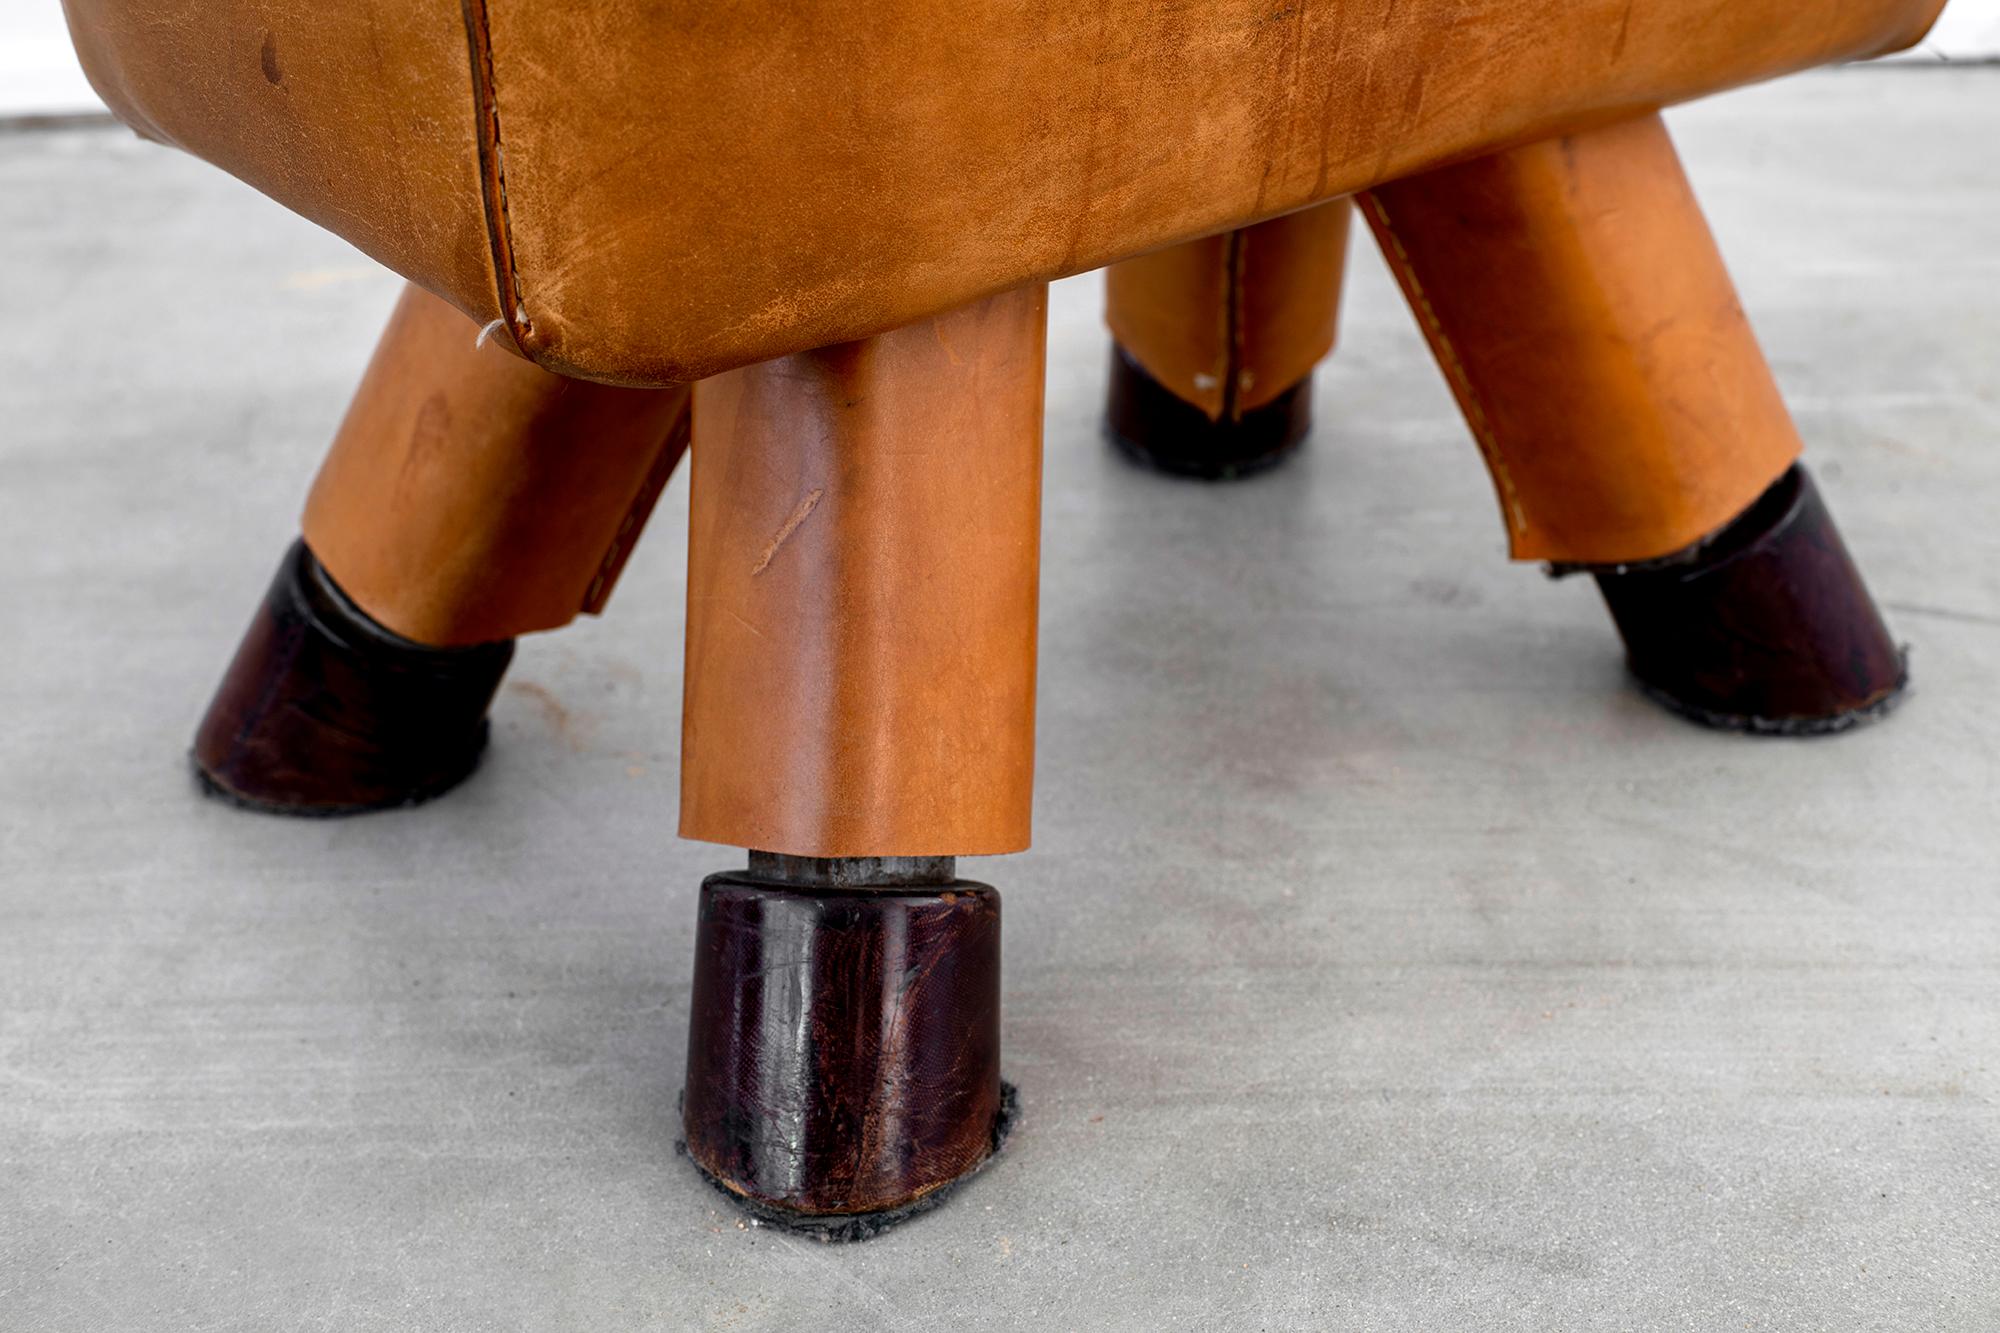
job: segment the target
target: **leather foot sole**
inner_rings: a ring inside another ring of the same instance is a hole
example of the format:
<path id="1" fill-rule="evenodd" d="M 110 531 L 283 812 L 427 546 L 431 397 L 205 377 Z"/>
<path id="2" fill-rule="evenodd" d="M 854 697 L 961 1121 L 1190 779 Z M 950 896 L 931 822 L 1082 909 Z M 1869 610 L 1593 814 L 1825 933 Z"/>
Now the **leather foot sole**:
<path id="1" fill-rule="evenodd" d="M 956 1184 L 988 1162 L 1004 1138 L 1012 1105 L 999 1076 L 1000 899 L 990 886 L 968 882 L 864 888 L 800 887 L 740 873 L 709 876 L 702 887 L 683 1112 L 686 1153 L 710 1180 L 762 1219 L 831 1239 L 859 1239 L 933 1206 Z"/>
<path id="2" fill-rule="evenodd" d="M 512 641 L 440 650 L 402 639 L 373 622 L 340 591 L 301 540 L 288 551 L 196 734 L 192 759 L 206 792 L 258 811 L 309 816 L 336 816 L 417 803 L 450 789 L 474 770 L 488 738 L 486 711 L 513 652 Z"/>
<path id="3" fill-rule="evenodd" d="M 1808 472 L 1795 465 L 1723 533 L 1680 557 L 1614 570 L 1595 569 L 1596 580 L 1626 645 L 1629 668 L 1646 695 L 1686 718 L 1717 728 L 1769 735 L 1811 735 L 1842 731 L 1884 715 L 1900 700 L 1908 684 L 1906 655 L 1891 637 Z"/>
<path id="4" fill-rule="evenodd" d="M 1296 452 L 1311 426 L 1311 378 L 1310 374 L 1274 399 L 1235 418 L 1214 419 L 1165 388 L 1114 342 L 1106 420 L 1107 435 L 1123 455 L 1144 466 L 1171 475 L 1206 480 L 1229 480 L 1268 470 Z"/>

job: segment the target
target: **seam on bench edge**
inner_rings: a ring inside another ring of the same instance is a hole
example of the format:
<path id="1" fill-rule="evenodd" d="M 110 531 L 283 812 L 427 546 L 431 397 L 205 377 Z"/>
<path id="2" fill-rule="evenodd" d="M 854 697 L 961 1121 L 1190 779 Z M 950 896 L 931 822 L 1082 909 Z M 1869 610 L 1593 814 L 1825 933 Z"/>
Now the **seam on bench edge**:
<path id="1" fill-rule="evenodd" d="M 1415 265 L 1374 190 L 1360 192 L 1364 210 L 1382 242 L 1385 256 L 1405 290 L 1411 306 L 1438 355 L 1439 365 L 1459 396 L 1473 434 L 1502 495 L 1504 514 L 1512 534 L 1524 535 L 1528 528 L 1525 512 L 1505 462 L 1491 420 L 1463 362 L 1450 339 L 1415 270 Z"/>
<path id="2" fill-rule="evenodd" d="M 473 76 L 483 199 L 502 316 L 525 354 L 534 335 L 515 258 L 506 184 L 492 46 L 486 0 L 460 0 Z"/>

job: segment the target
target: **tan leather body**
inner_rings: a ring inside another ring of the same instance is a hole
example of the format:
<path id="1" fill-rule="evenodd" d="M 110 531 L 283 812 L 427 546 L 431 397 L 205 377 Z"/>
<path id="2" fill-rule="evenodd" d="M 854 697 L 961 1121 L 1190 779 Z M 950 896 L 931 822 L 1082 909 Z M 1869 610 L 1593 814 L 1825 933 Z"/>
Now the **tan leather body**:
<path id="1" fill-rule="evenodd" d="M 620 388 L 559 377 L 490 342 L 477 346 L 480 330 L 455 309 L 420 289 L 408 288 L 396 309 L 308 497 L 303 526 L 306 542 L 343 590 L 375 620 L 408 639 L 437 647 L 485 642 L 564 625 L 581 612 L 601 609 L 659 493 L 688 442 L 689 390 Z"/>
<path id="2" fill-rule="evenodd" d="M 1113 265 L 1107 271 L 1106 321 L 1121 347 L 1161 384 L 1214 419 L 1234 419 L 1271 401 L 1303 379 L 1334 348 L 1351 213 L 1349 201 L 1342 199 L 1249 227 L 1175 246 Z"/>
<path id="3" fill-rule="evenodd" d="M 994 0 L 760 0 L 725 6 L 686 0 L 463 0 L 64 0 L 81 56 L 96 87 L 128 122 L 217 163 L 486 322 L 499 317 L 536 362 L 588 378 L 659 385 L 888 330 L 985 296 L 1263 220 L 1496 148 L 1548 137 L 1780 73 L 1912 44 L 1929 26 L 1942 0 L 1351 0 L 1289 5 L 1243 0 L 1176 6 L 1114 0 L 1088 8 Z"/>
<path id="4" fill-rule="evenodd" d="M 476 103 L 463 20 L 458 5 L 369 0 L 64 0 L 73 39 L 89 79 L 117 115 L 141 134 L 202 156 L 343 237 L 379 261 L 488 322 L 496 288 L 485 217 Z"/>
<path id="5" fill-rule="evenodd" d="M 1658 115 L 1650 116 L 1489 156 L 1382 187 L 1361 202 L 1426 334 L 1492 471 L 1515 559 L 1603 564 L 1645 560 L 1680 551 L 1728 524 L 1797 458 L 1800 441 Z"/>
<path id="6" fill-rule="evenodd" d="M 1034 718 L 1046 288 L 1031 286 L 877 337 L 732 371 L 698 385 L 693 457 L 680 832 L 686 837 L 792 854 L 820 856 L 990 854 L 1029 845 Z"/>

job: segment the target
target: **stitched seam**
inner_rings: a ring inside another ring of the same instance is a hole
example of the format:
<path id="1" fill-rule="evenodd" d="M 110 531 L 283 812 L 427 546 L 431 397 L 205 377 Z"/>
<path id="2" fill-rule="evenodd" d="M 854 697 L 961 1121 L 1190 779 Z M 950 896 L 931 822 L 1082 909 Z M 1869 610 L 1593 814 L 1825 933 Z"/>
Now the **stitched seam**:
<path id="1" fill-rule="evenodd" d="M 514 309 L 501 313 L 517 331 L 517 341 L 524 345 L 534 335 L 515 258 L 504 171 L 504 158 L 493 54 L 486 0 L 462 0 L 462 8 L 474 70 L 483 176 L 486 180 L 489 235 L 504 308 L 510 295 Z"/>
<path id="2" fill-rule="evenodd" d="M 1240 380 L 1243 362 L 1244 321 L 1242 308 L 1243 276 L 1245 267 L 1246 231 L 1239 229 L 1230 233 L 1225 250 L 1224 367 L 1222 419 L 1232 421 L 1240 419 Z"/>
<path id="3" fill-rule="evenodd" d="M 1422 284 L 1408 252 L 1374 191 L 1364 192 L 1361 197 L 1380 238 L 1386 241 L 1390 260 L 1427 335 L 1438 354 L 1439 362 L 1460 400 L 1477 443 L 1501 492 L 1504 514 L 1511 531 L 1524 536 L 1528 527 L 1521 501 L 1505 463 L 1487 411 Z"/>
<path id="4" fill-rule="evenodd" d="M 691 401 L 677 416 L 667 432 L 639 491 L 634 497 L 608 547 L 585 595 L 583 611 L 593 614 L 601 612 L 609 597 L 611 585 L 622 571 L 625 561 L 672 475 L 686 447 L 691 427 Z"/>

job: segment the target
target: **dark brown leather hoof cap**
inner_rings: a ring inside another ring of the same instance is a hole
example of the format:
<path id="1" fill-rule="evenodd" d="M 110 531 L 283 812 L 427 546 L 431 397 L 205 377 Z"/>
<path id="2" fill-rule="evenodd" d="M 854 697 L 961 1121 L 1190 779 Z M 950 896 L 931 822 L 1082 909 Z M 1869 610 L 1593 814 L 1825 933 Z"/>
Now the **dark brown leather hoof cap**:
<path id="1" fill-rule="evenodd" d="M 711 875 L 702 886 L 683 1111 L 686 1153 L 711 1181 L 760 1219 L 829 1240 L 862 1240 L 933 1206 L 995 1155 L 1012 1121 L 1013 1096 L 999 1077 L 1000 898 L 992 887 L 964 881 L 876 888 L 802 887 L 742 872 Z"/>
<path id="2" fill-rule="evenodd" d="M 305 816 L 340 815 L 418 803 L 453 787 L 474 769 L 487 739 L 486 711 L 513 653 L 512 641 L 449 649 L 431 648 L 399 637 L 374 622 L 341 592 L 301 540 L 289 549 L 197 732 L 192 756 L 197 777 L 208 793 L 255 810 Z"/>
<path id="3" fill-rule="evenodd" d="M 1166 474 L 1204 480 L 1231 480 L 1274 467 L 1298 449 L 1311 427 L 1311 374 L 1274 399 L 1235 418 L 1214 419 L 1165 388 L 1114 342 L 1105 430 L 1115 447 L 1134 462 Z"/>
<path id="4" fill-rule="evenodd" d="M 1758 734 L 1811 735 L 1842 731 L 1883 715 L 1902 699 L 1908 680 L 1906 654 L 1891 637 L 1808 472 L 1795 465 L 1728 529 L 1683 555 L 1632 567 L 1592 571 L 1627 647 L 1629 669 L 1645 693 L 1671 710 L 1704 725 Z"/>

